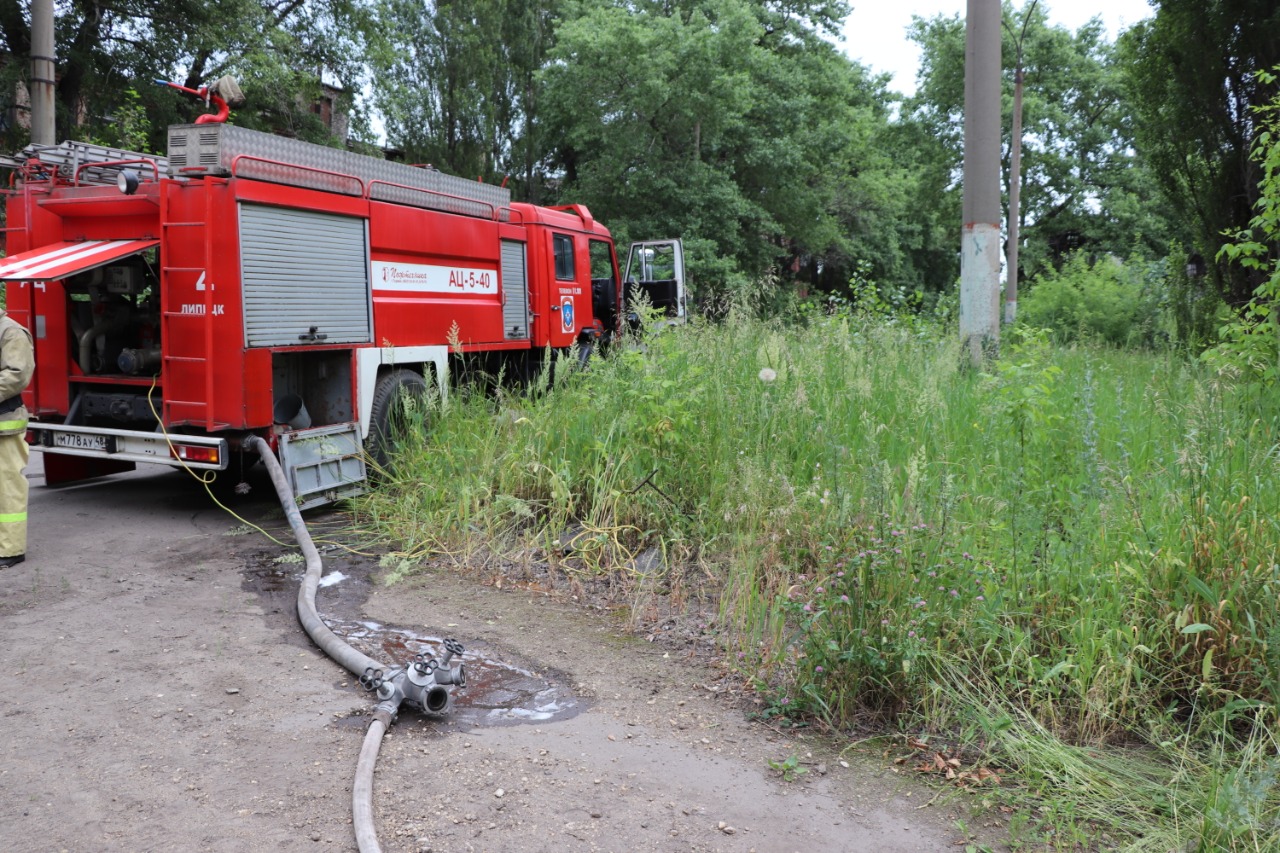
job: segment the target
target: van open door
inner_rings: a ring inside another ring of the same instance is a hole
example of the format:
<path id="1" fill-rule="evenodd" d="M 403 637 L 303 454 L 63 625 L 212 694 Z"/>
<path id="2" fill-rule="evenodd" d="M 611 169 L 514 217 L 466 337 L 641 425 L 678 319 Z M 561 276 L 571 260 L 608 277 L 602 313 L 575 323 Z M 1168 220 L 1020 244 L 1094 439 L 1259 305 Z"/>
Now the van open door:
<path id="1" fill-rule="evenodd" d="M 638 242 L 631 245 L 624 280 L 624 299 L 631 300 L 633 291 L 644 293 L 655 309 L 659 310 L 668 322 L 683 323 L 687 318 L 685 268 L 682 243 L 679 239 Z"/>

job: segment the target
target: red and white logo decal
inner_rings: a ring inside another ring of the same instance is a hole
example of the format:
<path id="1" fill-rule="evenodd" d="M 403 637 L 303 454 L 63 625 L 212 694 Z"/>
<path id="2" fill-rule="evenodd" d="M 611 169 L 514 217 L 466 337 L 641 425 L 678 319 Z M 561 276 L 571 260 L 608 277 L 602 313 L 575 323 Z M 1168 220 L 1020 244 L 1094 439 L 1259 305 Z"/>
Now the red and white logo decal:
<path id="1" fill-rule="evenodd" d="M 497 274 L 495 270 L 477 268 L 371 261 L 375 290 L 459 294 L 496 294 L 498 290 Z"/>

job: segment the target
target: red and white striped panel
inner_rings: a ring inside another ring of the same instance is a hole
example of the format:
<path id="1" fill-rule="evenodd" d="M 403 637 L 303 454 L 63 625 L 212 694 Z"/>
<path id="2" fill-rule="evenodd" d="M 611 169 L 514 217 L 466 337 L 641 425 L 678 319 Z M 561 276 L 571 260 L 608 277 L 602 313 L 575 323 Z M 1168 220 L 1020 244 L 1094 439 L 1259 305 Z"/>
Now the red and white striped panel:
<path id="1" fill-rule="evenodd" d="M 41 281 L 61 279 L 89 270 L 158 245 L 159 240 L 153 239 L 131 240 L 61 242 L 0 259 L 0 281 Z"/>

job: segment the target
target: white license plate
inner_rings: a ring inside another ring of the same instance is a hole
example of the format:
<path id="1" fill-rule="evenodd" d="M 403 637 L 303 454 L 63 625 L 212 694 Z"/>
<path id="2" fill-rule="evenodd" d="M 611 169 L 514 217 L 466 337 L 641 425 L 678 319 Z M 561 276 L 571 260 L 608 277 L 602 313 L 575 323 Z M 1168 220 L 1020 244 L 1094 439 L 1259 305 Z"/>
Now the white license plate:
<path id="1" fill-rule="evenodd" d="M 114 442 L 110 436 L 56 432 L 52 433 L 53 446 L 72 449 L 100 451 L 109 453 L 114 451 Z"/>

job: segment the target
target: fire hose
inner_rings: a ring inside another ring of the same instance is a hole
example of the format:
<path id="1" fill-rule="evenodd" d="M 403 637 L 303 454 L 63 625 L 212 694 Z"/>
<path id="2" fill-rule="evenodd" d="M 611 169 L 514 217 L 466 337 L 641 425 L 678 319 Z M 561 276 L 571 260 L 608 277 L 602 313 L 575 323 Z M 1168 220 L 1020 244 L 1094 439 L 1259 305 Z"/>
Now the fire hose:
<path id="1" fill-rule="evenodd" d="M 312 640 L 330 657 L 357 677 L 364 688 L 375 693 L 380 701 L 375 708 L 360 752 L 352 789 L 353 825 L 359 850 L 363 853 L 381 853 L 373 818 L 372 797 L 374 769 L 384 734 L 394 720 L 403 701 L 431 716 L 447 714 L 452 698 L 447 686 L 466 687 L 464 664 L 449 665 L 463 654 L 463 646 L 452 638 L 444 641 L 445 652 L 439 660 L 420 654 L 404 666 L 388 667 L 347 644 L 328 627 L 316 611 L 315 598 L 322 572 L 322 561 L 302 518 L 289 482 L 268 443 L 256 435 L 246 440 L 246 448 L 255 450 L 264 462 L 296 540 L 305 558 L 306 570 L 299 589 L 297 606 L 299 621 Z"/>

